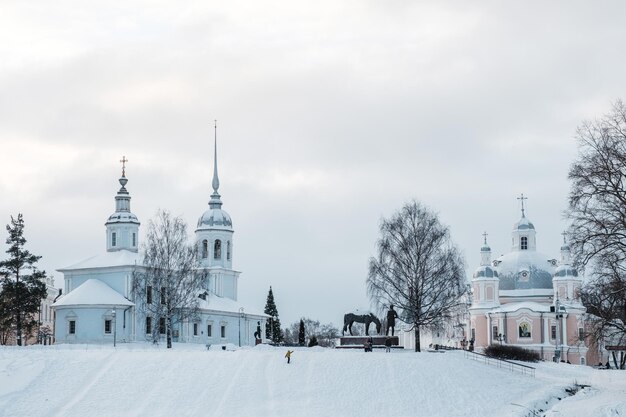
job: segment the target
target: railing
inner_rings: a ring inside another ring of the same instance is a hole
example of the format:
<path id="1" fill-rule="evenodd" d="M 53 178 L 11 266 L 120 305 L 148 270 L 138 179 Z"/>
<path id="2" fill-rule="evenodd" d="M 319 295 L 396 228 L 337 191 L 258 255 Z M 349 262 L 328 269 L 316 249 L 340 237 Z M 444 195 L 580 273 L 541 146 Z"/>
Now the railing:
<path id="1" fill-rule="evenodd" d="M 530 366 L 520 364 L 507 360 L 490 357 L 481 353 L 466 351 L 464 351 L 464 357 L 471 359 L 491 365 L 495 365 L 499 368 L 511 370 L 509 371 L 514 372 L 519 372 L 523 375 L 527 375 L 535 377 L 535 368 Z"/>

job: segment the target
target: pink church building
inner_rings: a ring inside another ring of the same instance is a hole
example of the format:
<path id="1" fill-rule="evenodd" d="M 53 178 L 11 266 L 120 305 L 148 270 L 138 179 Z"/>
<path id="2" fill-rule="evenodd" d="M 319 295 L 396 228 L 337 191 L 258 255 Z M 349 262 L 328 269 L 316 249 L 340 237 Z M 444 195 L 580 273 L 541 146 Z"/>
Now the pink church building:
<path id="1" fill-rule="evenodd" d="M 481 251 L 481 264 L 475 271 L 472 278 L 472 303 L 470 309 L 470 336 L 474 341 L 475 350 L 479 352 L 491 344 L 507 344 L 537 351 L 544 360 L 568 361 L 573 364 L 596 364 L 597 352 L 588 349 L 584 339 L 584 317 L 586 310 L 579 297 L 583 279 L 571 264 L 570 248 L 565 241 L 561 247 L 559 259 L 552 258 L 537 251 L 536 232 L 534 225 L 526 218 L 522 207 L 522 217 L 512 228 L 512 251 L 493 260 L 491 250 L 487 243 L 486 236 Z"/>

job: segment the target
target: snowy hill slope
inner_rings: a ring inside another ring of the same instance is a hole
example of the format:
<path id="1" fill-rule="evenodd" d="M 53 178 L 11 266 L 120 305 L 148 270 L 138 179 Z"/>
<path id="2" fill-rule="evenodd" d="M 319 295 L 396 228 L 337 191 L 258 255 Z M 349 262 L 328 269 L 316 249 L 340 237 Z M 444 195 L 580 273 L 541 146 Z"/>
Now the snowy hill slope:
<path id="1" fill-rule="evenodd" d="M 577 379 L 580 384 L 599 378 L 601 382 L 610 374 L 616 378 L 612 386 L 626 388 L 625 372 L 598 371 L 578 366 L 559 364 L 541 364 L 535 379 L 465 359 L 462 352 L 422 353 L 399 351 L 390 353 L 296 348 L 289 366 L 284 358 L 285 348 L 260 347 L 231 351 L 208 351 L 201 346 L 178 345 L 172 350 L 137 344 L 114 348 L 106 346 L 62 346 L 0 349 L 0 416 L 28 416 L 57 417 L 81 416 L 98 417 L 103 416 L 297 416 L 382 416 L 391 417 L 414 416 L 521 416 L 529 411 L 510 403 L 533 406 L 563 393 L 563 389 Z M 585 411 L 585 416 L 594 415 L 590 407 L 606 407 L 606 402 L 588 400 L 606 392 L 597 390 L 559 402 L 556 407 L 566 407 L 568 401 L 576 399 L 579 403 L 570 408 Z M 626 398 L 617 398 L 617 407 L 626 410 Z M 587 401 L 578 401 L 586 395 Z"/>

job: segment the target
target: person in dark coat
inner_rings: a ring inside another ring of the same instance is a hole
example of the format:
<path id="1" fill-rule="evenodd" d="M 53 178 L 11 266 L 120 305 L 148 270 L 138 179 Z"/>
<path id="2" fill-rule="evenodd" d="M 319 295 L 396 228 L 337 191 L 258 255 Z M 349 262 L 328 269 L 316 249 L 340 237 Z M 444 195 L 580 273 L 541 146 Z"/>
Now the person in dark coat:
<path id="1" fill-rule="evenodd" d="M 391 346 L 392 346 L 392 342 L 391 338 L 387 336 L 385 342 L 385 348 L 386 352 L 390 352 Z"/>
<path id="2" fill-rule="evenodd" d="M 395 319 L 398 318 L 397 312 L 394 310 L 394 306 L 390 304 L 390 308 L 387 313 L 387 328 L 386 335 L 390 334 L 389 333 L 389 329 L 391 328 L 391 333 L 392 337 L 394 335 L 395 327 Z"/>
<path id="3" fill-rule="evenodd" d="M 373 350 L 373 339 L 370 335 L 367 340 L 364 347 L 364 351 L 367 352 L 372 352 Z"/>

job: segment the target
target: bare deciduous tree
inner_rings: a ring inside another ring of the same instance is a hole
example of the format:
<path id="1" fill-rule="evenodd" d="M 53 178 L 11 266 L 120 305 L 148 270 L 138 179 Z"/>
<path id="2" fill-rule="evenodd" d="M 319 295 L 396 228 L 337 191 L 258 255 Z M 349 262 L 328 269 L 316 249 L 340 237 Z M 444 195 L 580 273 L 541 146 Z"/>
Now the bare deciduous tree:
<path id="1" fill-rule="evenodd" d="M 610 112 L 598 120 L 583 123 L 577 130 L 579 145 L 578 159 L 572 164 L 569 174 L 571 185 L 567 215 L 572 222 L 569 232 L 570 242 L 577 266 L 583 268 L 588 267 L 591 279 L 583 287 L 581 298 L 588 311 L 591 328 L 590 335 L 595 343 L 626 344 L 626 122 L 626 108 L 621 101 L 617 101 Z"/>
<path id="2" fill-rule="evenodd" d="M 369 296 L 379 309 L 386 309 L 390 305 L 394 305 L 398 311 L 400 318 L 411 325 L 415 335 L 415 351 L 420 351 L 420 329 L 433 327 L 453 318 L 462 302 L 462 298 L 467 289 L 463 258 L 458 248 L 452 243 L 448 228 L 441 224 L 436 214 L 418 202 L 412 201 L 404 206 L 389 219 L 383 219 L 380 228 L 380 237 L 377 243 L 378 256 L 370 258 L 367 282 Z"/>
<path id="3" fill-rule="evenodd" d="M 199 295 L 203 290 L 202 286 L 207 274 L 198 268 L 198 262 L 197 251 L 194 245 L 189 245 L 186 225 L 181 218 L 172 216 L 168 211 L 159 210 L 155 219 L 150 221 L 144 247 L 143 268 L 138 269 L 134 274 L 133 287 L 137 308 L 151 318 L 152 335 L 154 343 L 158 341 L 161 333 L 166 333 L 167 348 L 172 348 L 172 329 L 174 324 L 197 316 Z"/>

